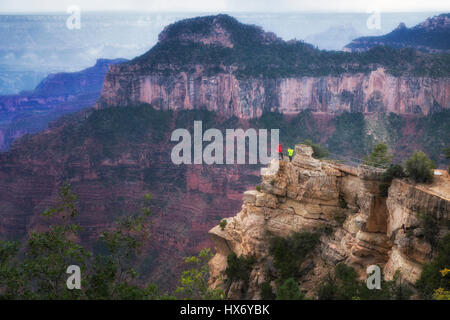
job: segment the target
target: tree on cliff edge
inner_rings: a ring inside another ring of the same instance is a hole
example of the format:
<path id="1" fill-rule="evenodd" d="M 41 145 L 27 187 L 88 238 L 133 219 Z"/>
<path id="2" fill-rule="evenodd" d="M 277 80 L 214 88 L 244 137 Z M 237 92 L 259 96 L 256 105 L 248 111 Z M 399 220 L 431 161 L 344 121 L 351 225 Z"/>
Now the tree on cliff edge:
<path id="1" fill-rule="evenodd" d="M 405 163 L 405 168 L 408 176 L 412 178 L 415 182 L 422 183 L 431 183 L 433 180 L 433 170 L 436 166 L 433 161 L 429 159 L 425 153 L 421 151 L 416 151 Z"/>
<path id="2" fill-rule="evenodd" d="M 393 156 L 389 154 L 387 145 L 383 143 L 378 143 L 373 149 L 369 156 L 363 157 L 364 163 L 366 165 L 377 167 L 385 168 L 388 167 L 392 160 Z"/>

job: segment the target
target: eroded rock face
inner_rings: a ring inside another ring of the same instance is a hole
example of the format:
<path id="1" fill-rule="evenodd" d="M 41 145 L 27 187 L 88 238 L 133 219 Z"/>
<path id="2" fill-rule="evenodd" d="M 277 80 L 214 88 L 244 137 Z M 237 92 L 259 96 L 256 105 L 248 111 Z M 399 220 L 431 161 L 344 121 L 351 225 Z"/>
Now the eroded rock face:
<path id="1" fill-rule="evenodd" d="M 434 252 L 432 246 L 426 238 L 434 235 L 436 240 L 440 238 L 448 232 L 448 224 L 450 209 L 450 204 L 449 197 L 441 196 L 427 191 L 421 186 L 414 186 L 403 181 L 398 180 L 394 180 L 389 190 L 389 195 L 386 202 L 388 211 L 387 235 L 392 239 L 394 246 L 393 250 L 385 269 L 386 276 L 391 279 L 396 270 L 400 270 L 406 279 L 410 281 L 414 281 L 420 276 L 421 268 L 421 264 L 428 261 L 432 258 Z M 437 225 L 436 234 L 431 234 L 425 235 L 424 224 L 425 215 L 431 215 Z M 446 177 L 438 177 L 435 179 L 446 179 Z"/>
<path id="2" fill-rule="evenodd" d="M 122 65 L 110 67 L 105 79 L 101 97 L 96 108 L 111 106 L 127 106 L 140 103 L 149 103 L 160 109 L 168 110 L 205 108 L 227 116 L 236 116 L 242 118 L 252 118 L 261 116 L 265 111 L 277 111 L 288 114 L 296 114 L 305 109 L 332 114 L 344 111 L 359 112 L 391 112 L 399 114 L 429 114 L 431 110 L 450 108 L 450 78 L 405 77 L 396 77 L 387 73 L 381 68 L 366 74 L 345 74 L 338 76 L 306 77 L 268 79 L 258 78 L 240 79 L 235 76 L 232 67 L 218 66 L 221 71 L 212 75 L 205 71 L 205 66 L 195 64 L 191 68 L 192 72 L 181 72 L 170 75 L 152 74 L 140 69 L 138 65 Z"/>
<path id="3" fill-rule="evenodd" d="M 382 170 L 363 166 L 352 168 L 326 161 L 322 161 L 312 158 L 312 149 L 308 146 L 298 144 L 295 148 L 296 154 L 291 162 L 273 160 L 268 168 L 262 171 L 261 191 L 251 190 L 244 193 L 242 209 L 236 216 L 228 219 L 224 230 L 217 226 L 210 230 L 212 240 L 216 247 L 216 254 L 210 263 L 211 278 L 210 283 L 211 287 L 224 287 L 223 272 L 226 268 L 226 256 L 232 252 L 238 255 L 254 255 L 257 261 L 250 276 L 249 288 L 243 293 L 240 286 L 234 284 L 227 288 L 229 298 L 259 299 L 259 287 L 265 280 L 266 270 L 271 268 L 272 260 L 269 251 L 269 239 L 272 235 L 285 237 L 293 232 L 321 230 L 325 227 L 332 228 L 332 232 L 327 234 L 322 232 L 320 243 L 305 263 L 305 271 L 300 280 L 301 287 L 310 295 L 314 295 L 319 281 L 340 261 L 353 266 L 364 278 L 367 266 L 377 264 L 384 268 L 387 278 L 391 278 L 397 269 L 405 275 L 405 279 L 414 282 L 420 274 L 420 265 L 431 258 L 434 252 L 419 232 L 412 233 L 410 241 L 406 243 L 398 229 L 405 223 L 408 229 L 414 227 L 418 232 L 423 224 L 418 215 L 418 208 L 424 208 L 443 221 L 448 218 L 450 210 L 448 199 L 440 198 L 403 181 L 394 181 L 387 199 L 380 196 L 378 186 Z M 447 232 L 446 225 L 441 228 L 441 235 Z"/>

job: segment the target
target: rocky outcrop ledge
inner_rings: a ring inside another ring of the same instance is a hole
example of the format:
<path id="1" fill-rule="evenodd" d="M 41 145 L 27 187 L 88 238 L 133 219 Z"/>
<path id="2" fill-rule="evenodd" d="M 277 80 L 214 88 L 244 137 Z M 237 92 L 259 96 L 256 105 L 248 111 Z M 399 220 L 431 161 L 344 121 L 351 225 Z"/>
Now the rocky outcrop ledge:
<path id="1" fill-rule="evenodd" d="M 239 255 L 253 255 L 256 259 L 248 286 L 243 290 L 243 283 L 234 283 L 226 290 L 229 299 L 258 299 L 260 286 L 265 280 L 267 270 L 273 268 L 272 259 L 269 253 L 269 236 L 287 236 L 292 232 L 320 230 L 325 227 L 333 231 L 321 234 L 319 244 L 304 264 L 305 270 L 300 280 L 300 287 L 313 297 L 318 283 L 340 262 L 352 265 L 364 278 L 367 266 L 374 264 L 381 266 L 387 279 L 391 279 L 398 269 L 406 281 L 413 282 L 420 276 L 421 264 L 432 259 L 435 252 L 424 236 L 423 214 L 432 214 L 439 226 L 438 238 L 447 233 L 450 208 L 450 195 L 440 195 L 402 180 L 393 180 L 387 198 L 380 196 L 378 187 L 383 170 L 365 166 L 355 168 L 329 161 L 313 159 L 311 147 L 297 144 L 292 162 L 273 160 L 269 167 L 262 171 L 261 191 L 251 190 L 244 192 L 242 210 L 234 217 L 228 218 L 226 228 L 217 226 L 209 231 L 217 253 L 210 262 L 210 284 L 211 288 L 224 287 L 223 272 L 227 266 L 227 256 L 233 252 Z"/>

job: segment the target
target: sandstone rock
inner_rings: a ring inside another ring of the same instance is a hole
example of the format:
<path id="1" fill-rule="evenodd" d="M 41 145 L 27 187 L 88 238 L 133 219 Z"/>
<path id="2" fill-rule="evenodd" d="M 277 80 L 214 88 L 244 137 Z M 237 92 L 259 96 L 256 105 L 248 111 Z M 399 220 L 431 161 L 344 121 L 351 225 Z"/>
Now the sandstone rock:
<path id="1" fill-rule="evenodd" d="M 420 210 L 426 210 L 440 221 L 447 219 L 450 207 L 448 200 L 404 181 L 394 180 L 387 199 L 380 196 L 378 187 L 383 170 L 363 166 L 356 169 L 319 160 L 313 158 L 311 146 L 296 145 L 296 154 L 292 162 L 284 161 L 273 161 L 264 172 L 262 178 L 261 193 L 255 190 L 245 191 L 242 210 L 232 219 L 223 232 L 214 227 L 210 232 L 213 241 L 216 245 L 217 257 L 211 265 L 211 274 L 216 275 L 226 267 L 218 263 L 226 261 L 225 257 L 232 251 L 239 255 L 254 254 L 257 262 L 250 277 L 249 285 L 245 294 L 239 293 L 242 287 L 236 284 L 230 297 L 259 298 L 259 285 L 266 280 L 262 271 L 271 259 L 268 246 L 270 234 L 285 237 L 289 236 L 292 232 L 309 231 L 317 232 L 326 227 L 330 232 L 321 235 L 320 244 L 305 265 L 300 282 L 306 288 L 308 296 L 313 296 L 316 288 L 312 285 L 331 272 L 337 263 L 342 262 L 353 266 L 363 279 L 366 275 L 365 270 L 369 265 L 376 264 L 382 266 L 388 280 L 399 270 L 407 281 L 414 282 L 420 274 L 421 264 L 431 259 L 434 252 L 432 247 L 423 238 L 423 223 L 419 215 Z M 446 234 L 448 224 L 444 223 L 438 236 Z M 210 283 L 215 286 L 221 283 L 215 275 Z"/>
<path id="2" fill-rule="evenodd" d="M 392 112 L 400 114 L 428 114 L 436 103 L 445 108 L 449 108 L 448 94 L 450 86 L 448 78 L 415 77 L 411 76 L 396 77 L 387 73 L 381 68 L 365 74 L 344 74 L 337 76 L 296 77 L 269 79 L 256 78 L 240 79 L 233 72 L 232 66 L 217 66 L 219 71 L 211 75 L 204 71 L 201 65 L 186 66 L 193 72 L 174 72 L 168 76 L 147 71 L 137 63 L 118 66 L 111 66 L 106 76 L 100 99 L 96 105 L 97 109 L 112 106 L 127 106 L 142 103 L 148 103 L 158 108 L 166 110 L 193 109 L 203 107 L 226 116 L 236 116 L 240 118 L 252 118 L 261 116 L 264 110 L 276 110 L 285 114 L 294 114 L 307 109 L 334 114 L 344 111 L 373 112 Z M 218 39 L 215 35 L 201 41 L 211 42 L 222 41 L 221 44 L 227 46 L 227 38 Z M 380 103 L 379 110 L 372 110 L 371 103 L 375 95 Z M 161 66 L 161 69 L 175 69 L 174 66 Z"/>

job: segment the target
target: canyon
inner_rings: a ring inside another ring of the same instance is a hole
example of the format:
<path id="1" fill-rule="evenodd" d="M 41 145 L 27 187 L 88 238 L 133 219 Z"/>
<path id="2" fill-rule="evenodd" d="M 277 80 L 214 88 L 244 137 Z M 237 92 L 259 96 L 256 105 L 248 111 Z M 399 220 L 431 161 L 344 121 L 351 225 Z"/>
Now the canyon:
<path id="1" fill-rule="evenodd" d="M 7 149 L 13 139 L 17 139 L 9 151 L 0 153 L 0 238 L 21 240 L 32 231 L 41 230 L 46 223 L 40 214 L 55 203 L 60 185 L 68 182 L 78 197 L 79 215 L 76 220 L 84 229 L 81 241 L 97 251 L 99 232 L 112 225 L 117 217 L 138 211 L 145 193 L 153 194 L 153 216 L 152 239 L 147 245 L 137 268 L 144 278 L 157 283 L 164 289 L 175 288 L 183 265 L 183 258 L 215 243 L 217 254 L 213 261 L 213 283 L 220 285 L 218 278 L 229 250 L 220 245 L 229 242 L 234 253 L 245 254 L 253 250 L 264 255 L 265 245 L 261 234 L 265 229 L 263 210 L 267 212 L 271 231 L 288 234 L 291 229 L 314 228 L 331 223 L 336 229 L 332 237 L 323 241 L 323 271 L 326 262 L 349 261 L 360 265 L 360 271 L 369 262 L 381 263 L 387 275 L 399 268 L 416 270 L 415 266 L 432 253 L 419 239 L 413 253 L 405 253 L 407 245 L 397 224 L 404 220 L 413 229 L 419 229 L 417 221 L 409 222 L 407 214 L 417 205 L 446 204 L 438 196 L 402 181 L 394 181 L 389 191 L 400 196 L 381 200 L 376 194 L 377 181 L 369 174 L 350 171 L 340 166 L 311 159 L 307 151 L 298 150 L 293 164 L 281 162 L 281 169 L 270 178 L 263 177 L 262 192 L 242 193 L 259 182 L 259 165 L 176 165 L 171 162 L 171 133 L 179 127 L 191 131 L 194 121 L 202 120 L 205 128 L 280 129 L 280 140 L 284 147 L 292 146 L 307 139 L 323 144 L 336 156 L 364 156 L 376 142 L 387 142 L 399 163 L 417 149 L 422 149 L 442 167 L 445 163 L 440 152 L 450 141 L 449 71 L 446 56 L 377 49 L 361 54 L 321 52 L 302 42 L 286 42 L 258 27 L 241 24 L 229 16 L 221 15 L 185 20 L 168 26 L 161 34 L 158 44 L 145 54 L 128 62 L 100 66 L 103 73 L 83 74 L 80 81 L 68 81 L 66 77 L 51 76 L 38 88 L 46 92 L 47 98 L 30 94 L 0 99 L 1 112 L 8 114 L 46 109 L 74 112 L 50 123 L 48 130 L 26 136 L 25 131 L 0 131 L 1 147 Z M 212 229 L 217 235 L 210 242 L 207 232 L 223 218 L 240 209 L 243 197 L 252 222 L 242 215 L 231 220 L 225 230 Z M 252 274 L 252 288 L 245 297 L 257 297 L 257 279 L 262 279 L 257 267 Z M 334 209 L 349 215 L 343 228 L 334 224 Z M 339 208 L 339 194 L 346 199 L 349 209 Z M 244 228 L 232 226 L 242 217 Z M 387 223 L 391 211 L 393 224 Z M 311 201 L 303 208 L 302 200 Z"/>
<path id="2" fill-rule="evenodd" d="M 269 251 L 270 238 L 274 236 L 286 237 L 294 232 L 323 230 L 326 226 L 331 232 L 321 233 L 320 242 L 302 265 L 303 272 L 299 282 L 301 288 L 311 297 L 315 296 L 318 285 L 338 263 L 343 262 L 355 268 L 362 279 L 366 279 L 366 267 L 376 264 L 381 266 L 386 279 L 392 279 L 398 270 L 405 282 L 414 283 L 420 275 L 422 264 L 431 260 L 436 253 L 435 249 L 424 237 L 424 221 L 421 215 L 431 215 L 437 223 L 438 231 L 435 236 L 441 238 L 448 233 L 450 217 L 450 176 L 443 170 L 432 185 L 418 185 L 404 179 L 395 179 L 390 186 L 387 198 L 380 195 L 378 186 L 384 170 L 366 166 L 350 167 L 336 162 L 312 158 L 313 149 L 305 145 L 296 145 L 293 162 L 272 160 L 271 164 L 261 171 L 262 180 L 259 190 L 244 191 L 242 208 L 236 216 L 229 217 L 225 227 L 216 226 L 209 231 L 217 253 L 210 262 L 210 288 L 225 288 L 223 271 L 227 268 L 227 258 L 232 252 L 239 256 L 253 256 L 255 260 L 250 276 L 248 287 L 244 288 L 243 281 L 232 283 L 226 295 L 230 299 L 259 299 L 261 284 L 268 280 L 267 270 L 273 270 L 273 258 Z M 269 285 L 276 287 L 273 280 Z M 344 217 L 340 222 L 338 216 Z"/>

